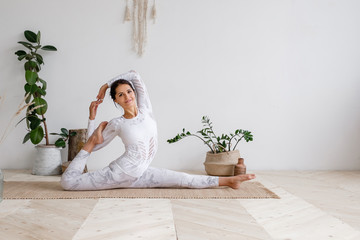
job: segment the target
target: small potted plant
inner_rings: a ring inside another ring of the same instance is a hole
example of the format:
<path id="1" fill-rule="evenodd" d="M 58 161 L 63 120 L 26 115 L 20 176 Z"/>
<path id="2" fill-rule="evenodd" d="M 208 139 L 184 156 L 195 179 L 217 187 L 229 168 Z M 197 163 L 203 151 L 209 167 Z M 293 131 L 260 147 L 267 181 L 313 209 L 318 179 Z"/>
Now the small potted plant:
<path id="1" fill-rule="evenodd" d="M 185 127 L 182 132 L 183 133 L 177 134 L 174 138 L 166 140 L 169 143 L 174 143 L 186 137 L 192 136 L 200 139 L 203 143 L 209 147 L 210 151 L 206 155 L 206 159 L 204 163 L 206 172 L 210 175 L 223 176 L 228 176 L 233 175 L 234 167 L 237 163 L 240 157 L 240 153 L 236 148 L 239 142 L 243 139 L 248 142 L 253 140 L 253 136 L 250 131 L 239 129 L 235 130 L 235 132 L 228 135 L 223 133 L 221 136 L 216 135 L 213 129 L 212 123 L 208 116 L 202 116 L 203 129 L 197 131 L 198 135 L 185 130 Z"/>
<path id="2" fill-rule="evenodd" d="M 38 175 L 56 175 L 61 173 L 61 155 L 60 150 L 64 145 L 61 140 L 56 141 L 59 144 L 50 144 L 49 140 L 47 124 L 45 114 L 48 108 L 48 103 L 44 98 L 46 95 L 47 83 L 44 79 L 40 78 L 39 73 L 44 62 L 42 55 L 40 53 L 41 50 L 48 51 L 58 51 L 53 45 L 41 45 L 41 34 L 39 30 L 36 35 L 33 31 L 25 30 L 24 35 L 27 41 L 19 41 L 18 43 L 25 47 L 27 51 L 22 49 L 15 52 L 19 61 L 25 60 L 24 68 L 25 72 L 25 78 L 26 82 L 24 86 L 25 94 L 25 101 L 27 105 L 26 115 L 18 124 L 24 120 L 26 120 L 26 125 L 28 131 L 24 138 L 23 143 L 25 143 L 30 140 L 35 146 L 38 151 L 38 154 L 34 164 L 32 173 Z M 44 139 L 45 137 L 45 144 L 38 144 Z"/>
<path id="3" fill-rule="evenodd" d="M 55 141 L 55 145 L 56 147 L 65 148 L 66 146 L 67 141 L 68 143 L 69 138 L 76 135 L 77 133 L 73 131 L 70 131 L 65 128 L 61 128 L 61 133 L 50 133 L 50 135 L 56 135 L 61 136 Z"/>

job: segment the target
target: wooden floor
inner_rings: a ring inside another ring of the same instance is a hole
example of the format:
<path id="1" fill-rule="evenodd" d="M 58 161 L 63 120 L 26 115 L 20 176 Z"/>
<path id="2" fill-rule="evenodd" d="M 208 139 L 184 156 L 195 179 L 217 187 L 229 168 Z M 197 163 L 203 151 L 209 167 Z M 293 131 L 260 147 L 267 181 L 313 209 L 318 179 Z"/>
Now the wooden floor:
<path id="1" fill-rule="evenodd" d="M 257 180 L 281 197 L 281 199 L 239 199 L 231 200 L 222 199 L 211 200 L 207 199 L 187 200 L 152 199 L 129 199 L 45 200 L 3 200 L 0 204 L 0 239 L 44 239 L 48 240 L 75 239 L 89 240 L 94 239 L 121 239 L 130 240 L 134 239 L 169 240 L 202 240 L 208 239 L 221 240 L 284 239 L 314 240 L 333 239 L 338 240 L 345 239 L 360 240 L 360 171 L 324 171 L 310 172 L 288 171 L 257 171 Z M 48 177 L 34 176 L 27 171 L 12 170 L 5 170 L 5 180 L 12 181 L 59 181 L 59 176 Z"/>

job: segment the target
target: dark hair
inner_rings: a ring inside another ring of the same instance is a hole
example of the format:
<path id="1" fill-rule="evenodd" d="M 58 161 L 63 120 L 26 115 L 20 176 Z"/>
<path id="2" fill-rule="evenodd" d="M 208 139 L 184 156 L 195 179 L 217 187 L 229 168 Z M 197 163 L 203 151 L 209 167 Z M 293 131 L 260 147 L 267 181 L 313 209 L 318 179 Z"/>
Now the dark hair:
<path id="1" fill-rule="evenodd" d="M 115 95 L 116 97 L 116 89 L 119 85 L 124 84 L 126 84 L 130 86 L 135 93 L 135 90 L 129 81 L 122 79 L 118 79 L 120 80 L 117 80 L 111 84 L 110 95 L 113 100 L 117 99 L 116 98 Z"/>

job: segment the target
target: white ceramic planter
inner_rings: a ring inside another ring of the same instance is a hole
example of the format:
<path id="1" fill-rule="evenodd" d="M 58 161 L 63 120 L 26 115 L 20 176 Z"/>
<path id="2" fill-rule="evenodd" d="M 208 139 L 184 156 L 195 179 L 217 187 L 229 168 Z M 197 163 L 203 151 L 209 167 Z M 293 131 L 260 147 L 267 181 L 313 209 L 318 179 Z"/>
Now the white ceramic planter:
<path id="1" fill-rule="evenodd" d="M 207 152 L 206 159 L 204 163 L 205 167 L 205 171 L 206 171 L 208 175 L 219 176 L 233 176 L 234 174 L 234 168 L 235 166 L 238 162 L 238 158 L 240 158 L 240 154 L 238 150 L 233 151 L 214 154 L 210 152 Z"/>
<path id="2" fill-rule="evenodd" d="M 62 162 L 61 157 L 61 149 L 63 148 L 59 148 L 54 145 L 38 145 L 35 147 L 37 150 L 37 155 L 35 161 L 33 165 L 32 174 L 37 175 L 60 175 L 61 173 L 61 166 Z"/>

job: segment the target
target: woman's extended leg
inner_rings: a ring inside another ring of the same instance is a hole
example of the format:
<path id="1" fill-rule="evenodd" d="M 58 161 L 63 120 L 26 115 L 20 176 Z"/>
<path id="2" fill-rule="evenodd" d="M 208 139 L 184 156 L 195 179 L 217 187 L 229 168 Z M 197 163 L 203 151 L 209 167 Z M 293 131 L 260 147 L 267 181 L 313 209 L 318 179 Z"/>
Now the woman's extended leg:
<path id="1" fill-rule="evenodd" d="M 207 176 L 201 175 L 193 175 L 181 172 L 174 171 L 166 169 L 160 168 L 149 167 L 138 180 L 133 183 L 130 187 L 135 188 L 142 188 L 165 187 L 175 187 L 198 188 L 205 188 L 214 187 L 219 185 L 218 177 Z"/>
<path id="2" fill-rule="evenodd" d="M 72 161 L 66 170 L 63 174 L 61 179 L 61 183 L 62 187 L 66 190 L 93 190 L 115 188 L 129 186 L 135 179 L 124 174 L 119 173 L 115 173 L 110 167 L 106 167 L 100 170 L 93 172 L 83 174 L 83 170 L 93 148 L 98 144 L 103 143 L 102 131 L 106 126 L 107 122 L 102 122 L 89 139 L 81 150 Z"/>
<path id="3" fill-rule="evenodd" d="M 207 188 L 219 186 L 228 186 L 236 189 L 240 187 L 241 182 L 253 179 L 255 176 L 251 174 L 246 175 L 242 175 L 230 177 L 221 177 L 202 175 L 196 175 L 173 171 L 172 170 L 150 167 L 149 167 L 139 179 L 133 183 L 130 187 L 135 188 L 141 188 L 164 187 L 174 187 L 197 188 Z"/>

